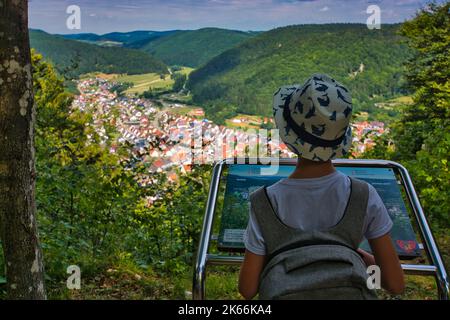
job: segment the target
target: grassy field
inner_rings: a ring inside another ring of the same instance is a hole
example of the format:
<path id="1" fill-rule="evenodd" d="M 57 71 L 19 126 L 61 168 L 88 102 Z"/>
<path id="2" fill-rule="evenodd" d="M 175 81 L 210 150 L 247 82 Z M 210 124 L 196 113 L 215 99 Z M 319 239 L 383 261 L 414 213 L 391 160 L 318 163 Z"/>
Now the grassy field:
<path id="1" fill-rule="evenodd" d="M 193 71 L 194 71 L 194 68 L 186 67 L 182 67 L 182 69 L 176 72 L 183 74 L 187 76 Z"/>
<path id="2" fill-rule="evenodd" d="M 172 108 L 168 111 L 172 114 L 173 114 L 181 116 L 188 116 L 199 119 L 203 119 L 205 117 L 201 116 L 197 116 L 194 112 L 197 110 L 201 110 L 201 108 L 192 106 L 182 106 L 184 107 Z"/>
<path id="3" fill-rule="evenodd" d="M 413 102 L 413 98 L 410 96 L 401 96 L 384 102 L 380 102 L 375 104 L 376 107 L 381 109 L 388 110 L 388 111 L 393 110 L 402 106 L 411 105 Z"/>
<path id="4" fill-rule="evenodd" d="M 174 81 L 170 75 L 162 75 L 155 73 L 151 73 L 134 75 L 130 75 L 124 74 L 122 75 L 114 74 L 94 73 L 85 74 L 81 76 L 80 75 L 80 79 L 86 79 L 94 77 L 102 78 L 110 81 L 125 82 L 133 83 L 135 85 L 126 91 L 127 94 L 141 94 L 151 88 L 153 90 L 169 90 L 173 87 Z M 181 70 L 174 72 L 188 76 L 194 69 L 187 67 L 182 67 Z"/>
<path id="5" fill-rule="evenodd" d="M 93 73 L 88 73 L 80 75 L 79 78 L 81 80 L 86 80 L 91 78 L 95 78 L 95 77 L 107 80 L 111 80 L 117 77 L 117 74 L 109 74 L 98 72 L 91 72 Z"/>
<path id="6" fill-rule="evenodd" d="M 174 81 L 169 74 L 162 77 L 158 74 L 152 73 L 136 75 L 121 75 L 113 79 L 119 82 L 130 82 L 134 84 L 134 86 L 126 91 L 126 93 L 131 94 L 141 94 L 151 88 L 153 90 L 168 90 L 172 88 Z M 194 70 L 191 68 L 183 67 L 180 71 L 174 72 L 187 75 Z"/>
<path id="7" fill-rule="evenodd" d="M 225 122 L 227 127 L 233 128 L 244 129 L 259 129 L 261 124 L 263 120 L 263 117 L 251 115 L 239 114 L 237 116 L 231 119 L 227 119 Z"/>
<path id="8" fill-rule="evenodd" d="M 149 90 L 151 88 L 152 90 L 165 89 L 170 89 L 175 82 L 170 78 L 170 75 L 163 75 L 163 79 L 159 74 L 152 73 L 147 74 L 135 75 L 121 75 L 114 79 L 114 81 L 121 82 L 129 82 L 134 84 L 133 87 L 125 91 L 128 94 L 141 94 L 145 91 Z"/>
<path id="9" fill-rule="evenodd" d="M 409 105 L 414 103 L 413 98 L 410 96 L 400 96 L 402 97 L 395 98 L 391 100 L 390 100 L 387 102 L 403 104 Z"/>

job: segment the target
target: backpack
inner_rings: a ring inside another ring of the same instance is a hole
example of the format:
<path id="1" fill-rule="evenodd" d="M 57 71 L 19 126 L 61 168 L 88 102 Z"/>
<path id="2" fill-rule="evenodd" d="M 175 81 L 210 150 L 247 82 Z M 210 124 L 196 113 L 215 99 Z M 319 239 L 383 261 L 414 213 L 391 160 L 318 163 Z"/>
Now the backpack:
<path id="1" fill-rule="evenodd" d="M 287 226 L 278 217 L 271 204 L 265 187 L 259 188 L 250 195 L 251 207 L 254 213 L 266 244 L 267 252 L 266 264 L 260 276 L 259 289 L 259 298 L 264 300 L 269 299 L 347 299 L 351 300 L 360 299 L 377 299 L 376 292 L 367 287 L 367 267 L 359 254 L 356 250 L 363 238 L 363 224 L 367 209 L 368 193 L 368 187 L 367 183 L 350 177 L 351 187 L 349 199 L 343 216 L 337 225 L 325 231 L 305 231 Z"/>

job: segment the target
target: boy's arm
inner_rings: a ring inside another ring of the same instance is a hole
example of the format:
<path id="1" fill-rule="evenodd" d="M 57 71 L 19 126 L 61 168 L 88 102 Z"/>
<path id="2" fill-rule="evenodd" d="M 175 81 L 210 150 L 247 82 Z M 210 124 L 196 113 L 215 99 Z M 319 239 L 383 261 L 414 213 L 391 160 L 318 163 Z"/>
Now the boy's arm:
<path id="1" fill-rule="evenodd" d="M 239 291 L 244 298 L 248 300 L 252 299 L 258 293 L 259 281 L 260 275 L 264 267 L 265 263 L 266 256 L 258 255 L 246 250 L 245 252 L 244 261 L 241 267 L 239 279 Z"/>
<path id="2" fill-rule="evenodd" d="M 404 278 L 404 274 L 396 251 L 393 245 L 391 237 L 389 233 L 377 238 L 369 240 L 370 246 L 374 255 L 374 262 L 380 267 L 381 273 L 381 286 L 392 294 L 399 294 L 403 293 L 405 287 Z"/>
<path id="3" fill-rule="evenodd" d="M 389 231 L 392 229 L 393 223 L 381 198 L 374 187 L 369 184 L 369 195 L 367 213 L 366 219 L 367 227 L 364 233 L 365 238 L 368 239 L 374 257 L 366 253 L 364 260 L 366 263 L 371 265 L 375 264 L 379 266 L 381 271 L 381 286 L 388 291 L 394 294 L 399 294 L 403 292 L 404 288 L 404 277 L 398 256 L 393 244 Z"/>

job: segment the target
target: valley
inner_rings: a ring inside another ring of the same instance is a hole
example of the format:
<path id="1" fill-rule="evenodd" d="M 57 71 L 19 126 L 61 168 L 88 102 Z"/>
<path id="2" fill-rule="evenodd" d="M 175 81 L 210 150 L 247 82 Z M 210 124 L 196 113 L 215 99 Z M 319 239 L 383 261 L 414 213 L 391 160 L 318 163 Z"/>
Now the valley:
<path id="1" fill-rule="evenodd" d="M 64 60 L 69 77 L 73 76 L 79 90 L 74 106 L 93 113 L 95 117 L 114 122 L 120 137 L 118 141 L 126 141 L 148 155 L 152 154 L 162 161 L 168 161 L 168 167 L 183 167 L 188 161 L 186 148 L 182 153 L 186 156 L 175 156 L 178 160 L 172 161 L 171 147 L 167 149 L 168 155 L 159 153 L 150 148 L 151 140 L 156 138 L 161 140 L 162 136 L 190 136 L 191 131 L 179 133 L 181 123 L 183 130 L 200 124 L 213 131 L 205 135 L 212 141 L 222 134 L 245 136 L 248 130 L 271 129 L 275 127 L 271 114 L 271 96 L 278 85 L 302 82 L 309 74 L 317 71 L 328 72 L 352 89 L 354 104 L 354 150 L 352 156 L 356 157 L 374 145 L 374 138 L 384 133 L 386 125 L 397 117 L 402 105 L 411 102 L 402 86 L 400 67 L 408 55 L 396 34 L 397 25 L 388 26 L 381 32 L 374 34 L 362 29 L 360 24 L 345 25 L 291 26 L 260 33 L 208 28 L 190 31 L 167 31 L 163 32 L 141 31 L 100 35 L 86 34 L 56 36 L 32 30 L 32 44 L 44 52 L 44 56 L 52 61 Z M 54 47 L 48 43 L 63 44 L 102 54 L 108 50 L 117 50 L 113 60 L 117 65 L 101 66 L 98 59 L 92 63 L 90 57 L 47 50 Z M 151 64 L 145 63 L 145 59 L 130 60 L 129 52 L 160 62 Z M 161 117 L 170 123 L 178 133 L 173 133 L 169 127 L 157 128 Z M 126 114 L 127 119 L 109 119 L 114 114 L 113 110 Z M 75 58 L 79 59 L 71 71 L 67 61 Z M 183 144 L 182 140 L 170 140 L 169 145 Z M 201 60 L 186 61 L 192 55 Z M 113 47 L 105 46 L 105 42 L 114 43 Z M 103 120 L 97 123 L 101 132 Z M 126 65 L 121 64 L 122 59 L 127 59 Z M 216 41 L 223 42 L 218 48 Z M 65 65 L 55 61 L 56 66 Z M 336 43 L 335 39 L 340 39 L 342 43 Z M 204 150 L 206 154 L 211 154 L 210 150 Z M 147 72 L 151 67 L 157 70 Z M 282 151 L 288 149 L 282 144 Z"/>

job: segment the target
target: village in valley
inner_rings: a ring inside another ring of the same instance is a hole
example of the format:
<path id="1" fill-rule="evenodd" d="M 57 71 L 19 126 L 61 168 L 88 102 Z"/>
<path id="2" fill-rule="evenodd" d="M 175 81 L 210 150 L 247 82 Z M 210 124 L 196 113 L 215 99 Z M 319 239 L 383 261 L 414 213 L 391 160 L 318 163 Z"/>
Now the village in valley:
<path id="1" fill-rule="evenodd" d="M 120 144 L 126 143 L 132 147 L 134 157 L 147 164 L 150 172 L 166 172 L 169 180 L 176 180 L 178 172 L 186 172 L 190 171 L 192 164 L 212 163 L 218 160 L 229 157 L 242 157 L 246 155 L 256 155 L 255 150 L 251 150 L 250 146 L 265 144 L 270 152 L 278 151 L 280 157 L 289 158 L 295 156 L 283 143 L 273 139 L 267 139 L 265 135 L 261 134 L 258 141 L 259 130 L 254 129 L 259 125 L 269 122 L 273 124 L 273 120 L 269 118 L 240 115 L 228 121 L 226 126 L 216 124 L 205 118 L 205 114 L 201 108 L 168 101 L 142 98 L 135 95 L 119 95 L 111 90 L 116 82 L 100 77 L 93 77 L 77 81 L 79 93 L 73 103 L 73 107 L 92 114 L 93 120 L 91 124 L 105 144 L 109 138 L 104 127 L 106 123 L 113 126 L 118 134 L 114 141 L 109 141 L 110 151 L 115 152 Z M 374 145 L 374 137 L 383 134 L 385 130 L 384 123 L 375 121 L 361 121 L 353 123 L 353 156 L 357 156 Z M 152 183 L 148 178 L 143 178 L 142 184 Z"/>

